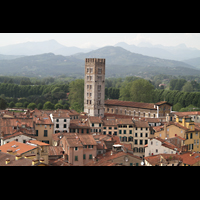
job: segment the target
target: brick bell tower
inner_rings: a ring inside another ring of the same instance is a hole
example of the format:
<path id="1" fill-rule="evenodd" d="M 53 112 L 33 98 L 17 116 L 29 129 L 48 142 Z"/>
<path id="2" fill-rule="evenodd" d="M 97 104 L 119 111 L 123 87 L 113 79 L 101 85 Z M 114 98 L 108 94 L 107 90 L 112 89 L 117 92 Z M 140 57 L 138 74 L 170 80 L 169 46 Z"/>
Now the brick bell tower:
<path id="1" fill-rule="evenodd" d="M 86 58 L 85 61 L 85 71 L 84 90 L 84 112 L 88 113 L 88 116 L 104 116 L 104 109 L 105 89 L 105 59 L 93 58 Z"/>

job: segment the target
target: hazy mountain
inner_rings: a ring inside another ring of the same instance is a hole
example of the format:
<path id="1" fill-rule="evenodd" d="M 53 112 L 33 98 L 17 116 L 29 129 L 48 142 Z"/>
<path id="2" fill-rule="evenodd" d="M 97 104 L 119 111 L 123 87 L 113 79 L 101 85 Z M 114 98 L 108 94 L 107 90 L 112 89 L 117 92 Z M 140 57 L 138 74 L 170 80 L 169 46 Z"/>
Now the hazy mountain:
<path id="1" fill-rule="evenodd" d="M 62 45 L 55 40 L 47 40 L 49 41 L 37 42 L 29 42 L 11 45 L 0 47 L 0 54 L 9 55 L 35 55 L 47 53 L 51 53 L 63 55 L 65 56 L 70 55 L 81 52 L 87 52 L 91 50 L 92 49 L 83 49 L 76 47 L 67 47 L 63 45 Z"/>
<path id="2" fill-rule="evenodd" d="M 186 60 L 184 60 L 182 61 L 197 68 L 200 68 L 200 57 L 195 58 Z"/>
<path id="3" fill-rule="evenodd" d="M 168 67 L 176 67 L 180 66 L 181 67 L 185 67 L 194 68 L 192 66 L 182 62 L 171 60 L 163 59 L 147 56 L 142 55 L 137 53 L 133 53 L 121 47 L 106 46 L 92 51 L 91 52 L 74 55 L 72 56 L 78 59 L 93 58 L 105 58 L 108 65 L 120 65 L 124 66 L 131 65 L 149 66 Z"/>
<path id="4" fill-rule="evenodd" d="M 129 45 L 123 42 L 120 42 L 113 46 L 119 46 L 124 48 L 134 53 L 138 53 L 144 55 L 166 59 L 177 60 L 181 61 L 182 60 L 194 58 L 199 56 L 200 54 L 200 50 L 199 50 L 195 48 L 189 48 L 184 44 L 180 44 L 176 46 L 172 46 L 154 45 L 150 44 L 152 43 L 143 42 L 139 44 L 137 45 L 139 46 L 133 45 Z"/>
<path id="5" fill-rule="evenodd" d="M 196 69 L 190 65 L 183 62 L 175 61 L 146 56 L 139 54 L 133 53 L 120 47 L 107 46 L 96 50 L 91 51 L 87 53 L 81 53 L 70 56 L 55 55 L 52 53 L 47 53 L 38 55 L 28 56 L 18 58 L 10 60 L 0 60 L 0 75 L 9 75 L 32 76 L 40 76 L 44 77 L 49 76 L 57 76 L 63 74 L 68 76 L 72 75 L 78 76 L 84 76 L 85 58 L 106 58 L 106 77 L 110 77 L 115 76 L 115 77 L 132 76 L 140 76 L 145 78 L 150 77 L 154 75 L 160 74 L 179 75 L 196 75 L 200 74 L 200 70 Z"/>

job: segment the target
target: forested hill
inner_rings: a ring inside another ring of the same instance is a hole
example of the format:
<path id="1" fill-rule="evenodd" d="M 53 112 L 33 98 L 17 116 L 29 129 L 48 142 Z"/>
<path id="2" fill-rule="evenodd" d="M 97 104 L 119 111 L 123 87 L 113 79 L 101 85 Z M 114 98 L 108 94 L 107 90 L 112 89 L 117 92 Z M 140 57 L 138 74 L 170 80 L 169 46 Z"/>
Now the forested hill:
<path id="1" fill-rule="evenodd" d="M 180 75 L 200 75 L 200 70 L 197 69 L 186 63 L 177 61 L 156 58 L 154 57 L 144 56 L 140 54 L 132 53 L 120 47 L 107 46 L 87 53 L 76 54 L 72 56 L 67 56 L 55 55 L 52 53 L 43 54 L 32 56 L 27 56 L 14 59 L 10 60 L 0 60 L 0 75 L 16 75 L 32 77 L 38 76 L 45 77 L 49 76 L 68 75 L 78 75 L 83 77 L 84 73 L 84 62 L 85 58 L 94 58 L 94 57 L 106 59 L 106 76 L 109 77 L 114 76 L 112 77 L 132 75 L 140 76 L 144 78 L 159 74 Z"/>

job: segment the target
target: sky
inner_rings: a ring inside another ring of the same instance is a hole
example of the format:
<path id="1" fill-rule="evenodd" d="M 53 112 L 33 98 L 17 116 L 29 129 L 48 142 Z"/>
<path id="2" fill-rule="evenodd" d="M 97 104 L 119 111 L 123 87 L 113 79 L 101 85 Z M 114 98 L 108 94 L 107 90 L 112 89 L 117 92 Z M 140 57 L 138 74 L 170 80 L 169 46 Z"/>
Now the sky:
<path id="1" fill-rule="evenodd" d="M 166 46 L 176 46 L 183 43 L 188 47 L 200 49 L 200 33 L 0 33 L 0 46 L 4 46 L 14 44 L 22 43 L 30 41 L 31 42 L 36 42 L 49 40 L 54 39 L 61 44 L 69 47 L 74 46 L 82 48 L 91 48 L 91 46 L 101 47 L 109 45 L 114 45 L 119 42 L 125 42 L 128 44 L 132 44 L 137 45 L 141 42 L 148 42 L 154 45 L 160 44 Z"/>

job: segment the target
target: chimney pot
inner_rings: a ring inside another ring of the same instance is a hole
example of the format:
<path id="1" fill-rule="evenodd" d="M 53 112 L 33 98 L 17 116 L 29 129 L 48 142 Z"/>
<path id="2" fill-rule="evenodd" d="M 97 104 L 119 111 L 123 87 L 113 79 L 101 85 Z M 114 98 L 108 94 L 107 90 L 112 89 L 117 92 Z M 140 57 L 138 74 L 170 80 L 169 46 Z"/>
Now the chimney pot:
<path id="1" fill-rule="evenodd" d="M 13 152 L 13 151 L 9 149 L 8 148 L 7 153 L 12 154 Z"/>
<path id="2" fill-rule="evenodd" d="M 6 158 L 5 163 L 5 164 L 9 164 L 10 163 L 10 159 L 8 158 Z"/>

